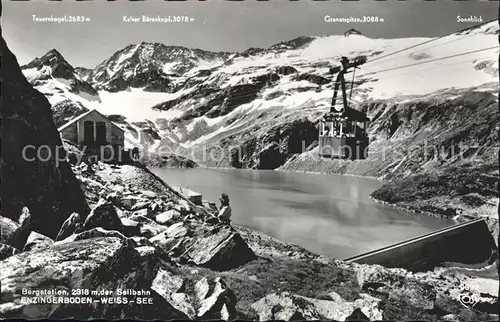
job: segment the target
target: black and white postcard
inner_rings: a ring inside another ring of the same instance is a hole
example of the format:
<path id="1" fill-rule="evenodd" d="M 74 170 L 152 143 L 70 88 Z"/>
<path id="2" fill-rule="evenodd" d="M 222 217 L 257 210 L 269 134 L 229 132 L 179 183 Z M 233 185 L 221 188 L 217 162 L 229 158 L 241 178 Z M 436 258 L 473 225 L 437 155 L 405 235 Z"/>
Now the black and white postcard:
<path id="1" fill-rule="evenodd" d="M 499 5 L 498 1 L 48 1 L 2 1 L 1 34 L 1 109 L 0 318 L 10 319 L 43 319 L 236 320 L 259 321 L 346 320 L 498 321 L 499 154 Z"/>

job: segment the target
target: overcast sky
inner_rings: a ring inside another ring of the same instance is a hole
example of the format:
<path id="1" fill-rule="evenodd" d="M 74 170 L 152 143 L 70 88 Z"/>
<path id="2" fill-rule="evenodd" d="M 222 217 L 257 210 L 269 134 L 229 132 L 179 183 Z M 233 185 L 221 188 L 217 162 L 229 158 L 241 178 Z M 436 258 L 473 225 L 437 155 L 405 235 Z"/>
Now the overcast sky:
<path id="1" fill-rule="evenodd" d="M 352 27 L 371 38 L 429 37 L 434 37 L 469 27 L 474 23 L 457 23 L 457 16 L 467 17 L 471 15 L 481 16 L 485 21 L 497 18 L 498 1 L 465 1 L 441 0 L 434 2 L 415 1 L 405 2 L 391 0 L 380 2 L 371 1 L 347 2 L 332 1 L 316 2 L 294 2 L 274 0 L 267 2 L 246 1 L 242 2 L 224 2 L 218 1 L 174 3 L 161 1 L 128 2 L 50 2 L 45 0 L 38 2 L 3 1 L 2 30 L 3 36 L 22 65 L 55 47 L 74 66 L 93 67 L 107 58 L 116 51 L 130 44 L 146 41 L 197 48 L 214 51 L 241 51 L 251 47 L 266 47 L 279 42 L 302 36 L 341 34 Z M 193 23 L 124 23 L 121 18 L 125 15 L 140 16 L 144 14 L 152 16 L 185 15 L 195 19 Z M 43 16 L 55 16 L 70 15 L 90 17 L 91 23 L 34 23 L 32 15 Z M 329 23 L 323 21 L 326 14 L 335 17 L 379 16 L 385 22 L 363 24 Z"/>

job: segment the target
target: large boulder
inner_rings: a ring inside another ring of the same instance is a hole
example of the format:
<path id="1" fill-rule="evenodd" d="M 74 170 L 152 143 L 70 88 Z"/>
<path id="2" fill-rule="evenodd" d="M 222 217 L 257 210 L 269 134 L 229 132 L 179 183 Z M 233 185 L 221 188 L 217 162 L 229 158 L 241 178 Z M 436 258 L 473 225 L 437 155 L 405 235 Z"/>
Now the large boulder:
<path id="1" fill-rule="evenodd" d="M 168 237 L 167 232 L 163 232 L 149 239 L 149 241 L 157 247 L 162 250 L 166 253 L 176 257 L 180 256 L 184 252 L 185 248 L 191 240 L 186 238 L 180 238 L 180 239 L 173 237 Z"/>
<path id="2" fill-rule="evenodd" d="M 172 273 L 167 270 L 160 268 L 157 275 L 153 281 L 151 288 L 161 296 L 176 309 L 186 314 L 191 319 L 196 318 L 195 309 L 192 304 L 193 300 L 189 295 L 185 293 L 185 280 L 181 277 Z"/>
<path id="3" fill-rule="evenodd" d="M 5 41 L 0 39 L 0 55 L 2 59 L 2 67 L 0 73 L 0 78 L 2 85 L 2 103 L 0 108 L 2 147 L 2 157 L 0 161 L 2 176 L 2 216 L 12 219 L 17 222 L 23 207 L 28 207 L 32 215 L 31 229 L 51 238 L 55 238 L 61 225 L 72 212 L 88 213 L 89 209 L 79 184 L 64 156 L 64 148 L 52 117 L 51 105 L 44 95 L 34 89 L 26 79 L 21 70 L 16 58 L 8 48 Z M 37 150 L 41 156 L 37 158 Z"/>
<path id="4" fill-rule="evenodd" d="M 61 227 L 56 237 L 56 241 L 64 239 L 68 237 L 74 233 L 78 230 L 80 230 L 83 223 L 81 216 L 77 213 L 72 213 L 64 222 Z"/>
<path id="5" fill-rule="evenodd" d="M 114 230 L 121 231 L 123 227 L 122 223 L 117 213 L 115 208 L 112 203 L 108 202 L 103 199 L 101 199 L 94 209 L 91 212 L 86 219 L 83 225 L 83 230 L 89 230 L 94 228 L 101 227 L 107 230 Z"/>
<path id="6" fill-rule="evenodd" d="M 83 232 L 74 234 L 60 241 L 55 242 L 57 245 L 86 239 L 101 237 L 111 237 L 118 238 L 126 241 L 127 237 L 121 233 L 115 230 L 106 230 L 100 227 L 99 227 L 84 231 Z"/>
<path id="7" fill-rule="evenodd" d="M 286 292 L 279 294 L 270 294 L 251 305 L 251 307 L 257 314 L 260 321 L 275 320 L 293 321 L 312 320 L 319 320 L 323 318 L 314 305 L 308 301 L 301 297 Z"/>
<path id="8" fill-rule="evenodd" d="M 425 282 L 417 279 L 408 272 L 402 269 L 387 269 L 378 265 L 357 265 L 356 269 L 358 282 L 361 289 L 366 292 L 381 295 L 388 298 L 391 302 L 399 302 L 421 310 L 433 310 L 436 302 L 437 291 L 432 286 Z"/>
<path id="9" fill-rule="evenodd" d="M 150 206 L 150 208 L 153 214 L 157 214 L 163 212 L 166 208 L 166 203 L 162 200 L 161 199 L 154 201 Z"/>
<path id="10" fill-rule="evenodd" d="M 404 286 L 400 287 L 393 286 L 391 291 L 389 293 L 389 301 L 398 301 L 404 303 L 421 310 L 433 310 L 436 302 L 436 290 L 430 285 L 414 280 L 410 279 L 404 282 Z"/>
<path id="11" fill-rule="evenodd" d="M 117 206 L 120 206 L 121 204 L 120 202 L 123 197 L 120 191 L 116 191 L 112 190 L 112 192 L 106 195 L 105 198 L 108 201 L 112 203 Z"/>
<path id="12" fill-rule="evenodd" d="M 370 320 L 382 320 L 383 318 L 381 300 L 368 294 L 364 293 L 359 293 L 360 298 L 355 300 L 353 304 L 355 308 L 355 311 L 358 310 L 365 316 Z M 354 312 L 349 316 L 352 318 L 358 319 L 357 314 L 359 312 Z"/>
<path id="13" fill-rule="evenodd" d="M 352 320 L 363 320 L 365 316 L 367 320 L 383 320 L 382 310 L 378 306 L 381 300 L 365 294 L 360 294 L 361 297 L 353 302 L 346 301 L 341 296 L 334 292 L 329 293 L 324 300 L 314 299 L 284 292 L 278 294 L 274 293 L 268 295 L 250 306 L 257 314 L 260 321 L 269 320 L 333 320 L 337 321 Z"/>
<path id="14" fill-rule="evenodd" d="M 168 227 L 168 228 L 165 232 L 168 237 L 171 238 L 178 238 L 186 236 L 189 232 L 188 228 L 185 227 L 183 222 L 179 222 Z"/>
<path id="15" fill-rule="evenodd" d="M 31 219 L 31 214 L 28 208 L 27 207 L 23 207 L 21 214 L 19 217 L 18 222 L 20 225 L 29 226 Z"/>
<path id="16" fill-rule="evenodd" d="M 203 278 L 195 284 L 195 293 L 196 303 L 198 303 L 197 314 L 197 319 L 206 320 L 208 319 L 213 320 L 215 319 L 220 320 L 232 320 L 236 313 L 236 308 L 235 308 L 237 300 L 233 291 L 229 289 L 223 280 L 220 277 L 210 280 Z"/>
<path id="17" fill-rule="evenodd" d="M 0 216 L 0 242 L 6 244 L 10 245 L 17 248 L 22 249 L 31 231 L 31 216 L 26 208 L 24 208 L 19 219 L 19 223 L 12 220 L 8 218 Z"/>
<path id="18" fill-rule="evenodd" d="M 17 233 L 16 240 L 16 247 L 21 248 L 21 245 L 24 245 L 29 236 L 32 231 L 32 216 L 30 212 L 27 207 L 23 207 L 21 215 L 18 220 L 20 227 Z"/>
<path id="19" fill-rule="evenodd" d="M 158 198 L 158 196 L 155 192 L 148 190 L 143 190 L 142 192 L 141 190 L 141 194 L 145 196 L 146 198 L 150 199 L 154 199 Z"/>
<path id="20" fill-rule="evenodd" d="M 143 216 L 152 219 L 154 218 L 152 210 L 148 207 L 146 207 L 139 210 L 134 211 L 132 215 L 135 216 Z"/>
<path id="21" fill-rule="evenodd" d="M 20 225 L 15 221 L 5 217 L 0 216 L 0 239 L 1 243 L 12 245 L 14 245 L 16 241 L 18 232 Z"/>
<path id="22" fill-rule="evenodd" d="M 381 307 L 381 300 L 379 299 L 364 293 L 359 293 L 359 298 L 352 302 L 344 300 L 340 295 L 335 292 L 330 292 L 327 297 L 320 300 L 303 297 L 302 298 L 313 304 L 321 315 L 327 319 L 341 321 L 349 319 L 361 319 L 363 316 L 368 317 L 368 320 L 382 320 L 383 318 Z"/>
<path id="23" fill-rule="evenodd" d="M 48 237 L 43 235 L 36 232 L 32 232 L 29 236 L 23 249 L 23 251 L 27 251 L 34 250 L 38 251 L 43 249 L 48 248 L 54 243 L 54 241 Z"/>
<path id="24" fill-rule="evenodd" d="M 134 215 L 129 218 L 129 219 L 136 222 L 143 224 L 140 228 L 141 232 L 141 236 L 143 236 L 147 238 L 151 238 L 160 234 L 164 232 L 168 229 L 168 227 L 157 224 L 155 221 L 147 217 L 140 215 Z"/>
<path id="25" fill-rule="evenodd" d="M 360 308 L 355 308 L 351 314 L 347 317 L 346 317 L 345 321 L 371 321 L 369 317 L 366 316 Z"/>
<path id="26" fill-rule="evenodd" d="M 150 242 L 147 238 L 140 236 L 131 236 L 133 237 L 129 237 L 139 246 L 154 246 L 154 244 Z"/>
<path id="27" fill-rule="evenodd" d="M 144 199 L 139 197 L 135 195 L 129 195 L 123 196 L 119 193 L 115 191 L 110 194 L 106 197 L 107 199 L 108 200 L 118 207 L 128 210 L 132 210 L 132 209 L 136 204 L 144 201 Z"/>
<path id="28" fill-rule="evenodd" d="M 124 234 L 129 237 L 134 236 L 140 236 L 141 234 L 141 228 L 143 224 L 132 220 L 127 218 L 121 218 L 121 221 L 123 226 L 122 230 L 123 234 Z"/>
<path id="29" fill-rule="evenodd" d="M 256 259 L 256 256 L 239 234 L 229 227 L 224 227 L 218 230 L 211 231 L 196 239 L 194 243 L 180 256 L 187 262 L 200 266 L 220 271 L 227 270 L 237 267 Z"/>
<path id="30" fill-rule="evenodd" d="M 86 319 L 90 317 L 112 319 L 122 318 L 137 319 L 186 319 L 186 315 L 174 308 L 150 288 L 159 266 L 158 258 L 155 252 L 145 249 L 136 249 L 129 240 L 112 237 L 100 237 L 59 244 L 38 252 L 25 252 L 10 257 L 0 263 L 0 279 L 2 287 L 2 300 L 0 306 L 0 315 L 5 318 L 40 319 L 61 319 L 71 317 L 78 319 Z M 68 304 L 60 303 L 44 303 L 30 304 L 21 301 L 21 297 L 39 298 L 52 298 L 52 295 L 23 295 L 23 290 L 55 290 L 60 293 L 60 297 L 69 298 L 74 289 L 93 290 L 97 292 L 112 291 L 116 294 L 117 290 L 144 290 L 148 295 L 143 296 L 152 298 L 153 304 L 147 305 L 132 303 L 137 297 L 132 295 L 122 295 L 130 301 L 128 305 L 93 302 L 103 297 L 91 294 L 82 298 L 92 297 L 91 303 Z"/>
<path id="31" fill-rule="evenodd" d="M 151 204 L 151 202 L 149 201 L 140 201 L 135 204 L 135 206 L 134 204 L 130 210 L 135 211 L 149 208 Z"/>
<path id="32" fill-rule="evenodd" d="M 165 212 L 156 215 L 155 220 L 158 223 L 162 225 L 171 225 L 179 221 L 180 219 L 180 215 L 178 211 L 172 209 Z"/>

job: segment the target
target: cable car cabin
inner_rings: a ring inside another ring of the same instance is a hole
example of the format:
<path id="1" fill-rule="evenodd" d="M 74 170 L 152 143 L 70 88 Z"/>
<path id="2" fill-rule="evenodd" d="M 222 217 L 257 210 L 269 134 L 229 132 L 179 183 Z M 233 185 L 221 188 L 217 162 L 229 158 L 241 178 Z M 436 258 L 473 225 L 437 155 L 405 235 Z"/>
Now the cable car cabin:
<path id="1" fill-rule="evenodd" d="M 330 73 L 338 73 L 334 85 L 334 89 L 330 112 L 326 114 L 319 124 L 319 156 L 324 157 L 348 159 L 354 160 L 367 158 L 369 139 L 366 132 L 368 119 L 365 113 L 349 107 L 348 99 L 351 100 L 354 84 L 355 70 L 361 65 L 365 63 L 366 59 L 358 59 L 351 63 L 347 57 L 342 57 L 340 67 L 332 68 Z M 350 93 L 348 97 L 346 87 L 345 75 L 353 67 L 353 76 L 350 88 Z M 339 87 L 341 91 L 341 102 L 340 107 L 337 103 Z"/>
<path id="2" fill-rule="evenodd" d="M 365 113 L 351 108 L 347 108 L 341 113 L 330 113 L 326 114 L 319 124 L 319 155 L 323 157 L 349 159 L 353 160 L 360 159 L 366 159 L 368 155 L 369 138 L 366 132 L 367 124 L 369 120 Z"/>

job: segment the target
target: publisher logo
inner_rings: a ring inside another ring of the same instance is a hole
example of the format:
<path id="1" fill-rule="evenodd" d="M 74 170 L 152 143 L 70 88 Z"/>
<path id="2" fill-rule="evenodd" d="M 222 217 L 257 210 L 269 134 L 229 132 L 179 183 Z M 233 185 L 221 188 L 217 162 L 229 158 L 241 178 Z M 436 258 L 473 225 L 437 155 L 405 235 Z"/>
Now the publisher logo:
<path id="1" fill-rule="evenodd" d="M 478 303 L 480 299 L 480 295 L 479 291 L 471 287 L 466 285 L 462 285 L 460 289 L 459 301 L 464 307 L 468 308 L 472 308 Z"/>

